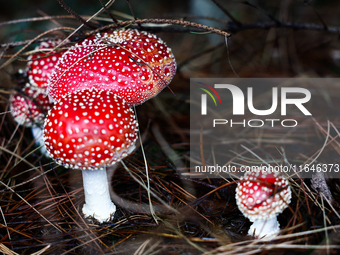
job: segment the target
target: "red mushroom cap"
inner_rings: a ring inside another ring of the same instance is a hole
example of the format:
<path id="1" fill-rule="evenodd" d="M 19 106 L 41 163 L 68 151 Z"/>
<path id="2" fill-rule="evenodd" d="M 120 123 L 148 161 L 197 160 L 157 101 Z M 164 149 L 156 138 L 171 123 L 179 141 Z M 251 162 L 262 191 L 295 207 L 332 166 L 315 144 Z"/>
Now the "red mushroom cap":
<path id="1" fill-rule="evenodd" d="M 50 52 L 46 50 L 51 49 L 57 46 L 63 41 L 58 40 L 54 41 L 43 42 L 34 49 L 37 50 L 44 50 L 43 52 L 30 55 L 28 58 L 29 61 L 27 66 L 28 68 L 27 73 L 29 81 L 31 85 L 36 86 L 43 88 L 47 88 L 48 80 L 54 69 L 59 59 L 65 51 L 61 51 L 57 52 L 54 51 Z"/>
<path id="2" fill-rule="evenodd" d="M 34 126 L 38 126 L 43 124 L 45 117 L 47 113 L 53 106 L 48 97 L 46 89 L 35 87 L 30 86 L 26 86 L 20 93 L 16 91 L 11 95 L 10 100 L 10 110 L 13 117 L 15 121 L 21 125 L 24 125 L 28 127 Z"/>
<path id="3" fill-rule="evenodd" d="M 93 170 L 102 169 L 115 163 L 128 154 L 134 146 L 137 136 L 137 125 L 134 113 L 123 100 L 109 91 L 98 90 L 94 88 L 78 91 L 68 94 L 57 102 L 46 118 L 44 129 L 44 138 L 46 147 L 49 154 L 56 162 L 66 167 L 84 170 Z"/>
<path id="4" fill-rule="evenodd" d="M 241 178 L 236 190 L 236 202 L 241 212 L 252 221 L 269 219 L 275 217 L 287 207 L 291 199 L 291 191 L 287 180 L 281 176 L 279 172 L 275 172 L 268 170 L 261 169 L 259 170 L 246 172 L 244 176 Z"/>
<path id="5" fill-rule="evenodd" d="M 66 94 L 78 90 L 90 87 L 106 90 L 110 90 L 126 101 L 130 105 L 138 105 L 155 96 L 171 82 L 176 70 L 176 63 L 173 55 L 171 51 L 162 40 L 151 34 L 130 29 L 124 29 L 108 33 L 98 34 L 89 38 L 69 49 L 63 56 L 58 63 L 49 81 L 49 95 L 56 101 Z"/>

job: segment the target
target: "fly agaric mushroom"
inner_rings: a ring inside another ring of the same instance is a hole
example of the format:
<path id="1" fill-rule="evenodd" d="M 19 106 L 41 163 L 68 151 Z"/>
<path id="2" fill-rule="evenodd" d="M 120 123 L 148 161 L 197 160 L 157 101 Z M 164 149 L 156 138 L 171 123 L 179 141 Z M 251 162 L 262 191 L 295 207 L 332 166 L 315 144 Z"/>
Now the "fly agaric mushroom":
<path id="1" fill-rule="evenodd" d="M 46 89 L 30 86 L 25 86 L 21 92 L 16 91 L 11 95 L 10 100 L 10 110 L 13 117 L 16 122 L 21 125 L 28 127 L 36 126 L 40 126 L 44 123 L 44 119 L 47 112 L 51 109 L 53 105 L 50 101 L 47 95 Z"/>
<path id="2" fill-rule="evenodd" d="M 272 171 L 268 169 L 261 168 L 256 171 L 252 171 L 246 172 L 244 176 L 241 178 L 236 190 L 236 200 L 238 207 L 245 217 L 249 218 L 250 221 L 254 222 L 250 228 L 248 234 L 257 237 L 272 237 L 277 235 L 280 229 L 277 219 L 277 215 L 283 211 L 287 207 L 291 200 L 291 190 L 287 180 L 281 176 L 279 172 Z"/>
<path id="3" fill-rule="evenodd" d="M 62 40 L 53 41 L 43 42 L 34 49 L 47 52 L 42 52 L 33 54 L 28 57 L 27 74 L 29 82 L 32 86 L 36 86 L 42 88 L 47 88 L 47 82 L 57 63 L 59 59 L 65 51 L 61 51 L 57 52 L 53 51 L 49 51 L 47 50 L 52 49 L 60 44 Z"/>
<path id="4" fill-rule="evenodd" d="M 123 29 L 109 33 L 98 34 L 90 37 L 70 48 L 60 59 L 49 81 L 48 89 L 50 97 L 56 101 L 66 94 L 78 90 L 91 87 L 106 90 L 110 90 L 126 101 L 130 106 L 140 104 L 156 95 L 170 83 L 176 71 L 176 63 L 170 48 L 167 47 L 165 43 L 154 35 L 146 32 L 130 29 Z"/>
<path id="5" fill-rule="evenodd" d="M 42 137 L 42 133 L 41 126 L 43 125 L 45 117 L 47 113 L 53 106 L 49 99 L 47 95 L 46 89 L 35 87 L 29 86 L 25 86 L 21 92 L 15 91 L 11 96 L 9 101 L 10 103 L 10 111 L 15 121 L 20 125 L 31 128 L 31 131 L 34 138 L 39 147 L 42 154 L 46 154 L 46 151 Z"/>
<path id="6" fill-rule="evenodd" d="M 92 216 L 100 222 L 108 221 L 115 212 L 115 206 L 110 199 L 106 168 L 114 164 L 132 152 L 135 147 L 135 142 L 137 138 L 137 124 L 134 113 L 125 102 L 125 101 L 109 91 L 98 90 L 94 88 L 72 92 L 66 95 L 58 101 L 49 113 L 45 120 L 44 131 L 44 138 L 47 150 L 49 154 L 57 163 L 69 168 L 80 169 L 82 171 L 85 197 L 85 203 L 83 207 L 83 212 L 86 217 Z"/>

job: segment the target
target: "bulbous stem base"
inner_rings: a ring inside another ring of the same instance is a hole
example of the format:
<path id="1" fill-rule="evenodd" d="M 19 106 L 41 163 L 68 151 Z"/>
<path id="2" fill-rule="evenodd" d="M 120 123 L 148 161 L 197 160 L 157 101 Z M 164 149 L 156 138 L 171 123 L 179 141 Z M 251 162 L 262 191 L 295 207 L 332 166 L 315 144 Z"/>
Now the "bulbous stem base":
<path id="1" fill-rule="evenodd" d="M 109 191 L 109 187 L 106 170 L 82 170 L 83 181 L 85 198 L 85 203 L 82 210 L 86 218 L 92 216 L 101 223 L 104 222 L 109 221 L 116 211 L 116 207 L 111 200 Z"/>
<path id="2" fill-rule="evenodd" d="M 258 238 L 265 238 L 265 239 L 277 236 L 278 232 L 280 231 L 279 224 L 276 217 L 273 218 L 264 220 L 253 221 L 255 222 L 251 225 L 251 226 L 248 232 L 248 235 L 254 236 Z"/>

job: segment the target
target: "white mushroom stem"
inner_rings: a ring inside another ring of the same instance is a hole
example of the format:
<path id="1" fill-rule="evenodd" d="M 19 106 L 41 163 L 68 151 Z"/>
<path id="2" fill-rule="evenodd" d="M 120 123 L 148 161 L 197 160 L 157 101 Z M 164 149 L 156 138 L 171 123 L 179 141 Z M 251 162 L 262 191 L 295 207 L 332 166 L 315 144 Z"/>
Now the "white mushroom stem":
<path id="1" fill-rule="evenodd" d="M 47 152 L 44 140 L 43 139 L 43 129 L 41 127 L 35 126 L 31 128 L 32 135 L 35 140 L 35 142 L 40 148 L 40 150 L 41 154 L 46 155 L 47 155 Z"/>
<path id="2" fill-rule="evenodd" d="M 83 181 L 85 197 L 85 203 L 82 210 L 86 218 L 87 217 L 91 216 L 96 219 L 101 223 L 110 220 L 111 216 L 116 212 L 116 207 L 111 200 L 109 190 L 109 186 L 107 176 L 106 169 L 102 170 L 82 170 Z"/>
<path id="3" fill-rule="evenodd" d="M 273 217 L 275 218 L 272 218 L 264 220 L 256 220 L 251 226 L 248 232 L 248 235 L 254 236 L 260 238 L 274 237 L 277 236 L 277 235 L 280 230 L 279 226 L 279 222 L 277 221 L 277 217 Z"/>

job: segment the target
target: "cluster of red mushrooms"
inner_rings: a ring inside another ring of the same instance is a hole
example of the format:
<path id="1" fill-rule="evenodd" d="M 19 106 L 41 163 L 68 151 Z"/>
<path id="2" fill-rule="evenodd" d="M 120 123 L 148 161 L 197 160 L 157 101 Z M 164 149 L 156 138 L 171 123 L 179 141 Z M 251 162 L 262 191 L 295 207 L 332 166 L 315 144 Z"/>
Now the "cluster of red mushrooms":
<path id="1" fill-rule="evenodd" d="M 32 129 L 32 133 L 40 147 L 43 154 L 47 153 L 43 141 L 42 128 L 45 117 L 49 110 L 53 107 L 53 103 L 49 98 L 47 94 L 48 80 L 58 60 L 62 56 L 63 51 L 58 52 L 50 50 L 62 42 L 58 40 L 56 41 L 44 42 L 35 48 L 35 53 L 29 56 L 26 71 L 20 70 L 24 75 L 28 77 L 29 82 L 20 90 L 13 93 L 10 98 L 10 110 L 13 117 L 18 124 Z"/>
<path id="2" fill-rule="evenodd" d="M 30 55 L 27 71 L 29 82 L 22 92 L 15 92 L 11 97 L 10 102 L 11 112 L 14 118 L 19 124 L 43 130 L 43 136 L 48 156 L 64 167 L 82 170 L 85 198 L 85 203 L 82 210 L 85 217 L 92 217 L 101 222 L 109 221 L 117 209 L 110 198 L 106 167 L 111 166 L 134 151 L 137 138 L 138 125 L 132 107 L 143 103 L 156 95 L 169 84 L 176 72 L 176 63 L 172 52 L 161 39 L 154 35 L 146 32 L 133 29 L 120 29 L 113 31 L 99 33 L 89 37 L 66 50 L 57 52 L 52 50 L 61 42 L 43 43 L 36 49 L 37 54 Z M 46 49 L 50 49 L 47 53 L 42 51 Z"/>
<path id="3" fill-rule="evenodd" d="M 138 105 L 155 96 L 170 83 L 176 71 L 176 63 L 170 48 L 159 38 L 146 32 L 130 29 L 122 29 L 94 35 L 78 43 L 67 50 L 58 52 L 53 50 L 61 41 L 43 43 L 36 48 L 36 53 L 29 57 L 27 72 L 29 83 L 19 92 L 15 92 L 10 99 L 11 114 L 18 123 L 32 128 L 32 132 L 41 136 L 42 127 L 44 142 L 48 155 L 65 168 L 82 169 L 85 197 L 85 203 L 82 211 L 86 217 L 93 217 L 100 222 L 109 221 L 117 210 L 110 197 L 106 167 L 111 166 L 134 151 L 138 127 L 132 107 Z M 259 237 L 276 235 L 280 230 L 275 216 L 288 206 L 292 197 L 288 181 L 277 173 L 261 169 L 254 172 L 248 172 L 241 178 L 236 191 L 236 199 L 240 211 L 254 223 L 248 233 Z"/>

